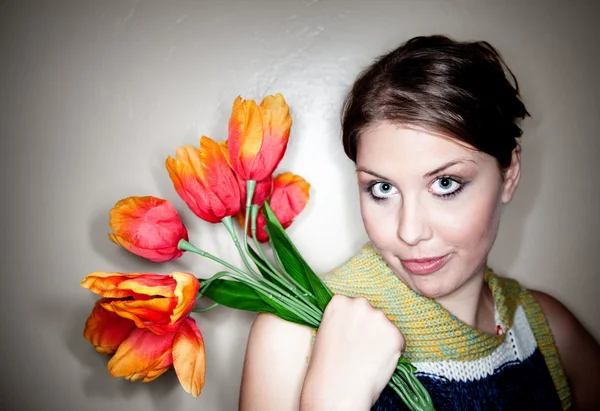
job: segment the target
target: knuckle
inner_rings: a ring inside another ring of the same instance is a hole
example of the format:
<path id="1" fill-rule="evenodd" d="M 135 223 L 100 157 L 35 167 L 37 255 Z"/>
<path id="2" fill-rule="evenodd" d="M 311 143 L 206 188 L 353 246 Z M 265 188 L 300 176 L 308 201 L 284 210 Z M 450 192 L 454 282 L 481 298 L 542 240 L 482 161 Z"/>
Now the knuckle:
<path id="1" fill-rule="evenodd" d="M 369 301 L 366 297 L 363 296 L 359 296 L 354 298 L 354 301 L 356 305 L 362 308 L 368 307 L 372 307 Z"/>
<path id="2" fill-rule="evenodd" d="M 350 300 L 350 297 L 348 297 L 344 295 L 339 294 L 335 294 L 332 298 L 332 300 L 338 303 L 344 303 Z"/>
<path id="3" fill-rule="evenodd" d="M 337 307 L 335 306 L 343 305 L 345 302 L 347 297 L 346 297 L 342 295 L 336 294 L 331 299 L 328 305 L 328 306 L 332 306 Z"/>
<path id="4" fill-rule="evenodd" d="M 341 295 L 335 294 L 325 308 L 324 315 L 330 315 L 337 312 L 342 311 L 347 307 L 349 299 L 348 297 Z"/>

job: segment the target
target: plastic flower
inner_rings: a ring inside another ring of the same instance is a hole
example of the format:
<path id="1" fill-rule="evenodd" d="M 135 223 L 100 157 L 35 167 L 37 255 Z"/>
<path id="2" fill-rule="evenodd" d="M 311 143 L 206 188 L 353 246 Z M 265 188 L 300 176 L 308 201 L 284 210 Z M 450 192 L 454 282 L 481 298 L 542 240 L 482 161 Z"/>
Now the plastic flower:
<path id="1" fill-rule="evenodd" d="M 81 282 L 81 286 L 105 298 L 99 303 L 102 308 L 132 321 L 138 328 L 145 328 L 156 334 L 166 334 L 175 332 L 180 328 L 181 324 L 194 306 L 200 286 L 198 279 L 191 274 L 182 272 L 174 272 L 168 275 L 144 273 L 134 273 L 126 274 L 115 272 L 94 272 L 85 277 Z"/>
<path id="2" fill-rule="evenodd" d="M 273 179 L 271 175 L 265 179 L 257 182 L 255 188 L 252 198 L 252 204 L 261 206 L 271 195 L 273 186 Z M 246 181 L 239 177 L 236 172 L 235 174 L 239 185 L 242 211 L 243 213 L 246 202 Z M 231 166 L 231 162 L 228 149 L 228 144 L 227 140 L 221 140 L 218 144 L 229 165 Z"/>
<path id="3" fill-rule="evenodd" d="M 273 180 L 273 191 L 269 203 L 272 210 L 284 229 L 289 227 L 292 223 L 294 219 L 305 207 L 309 199 L 310 184 L 300 176 L 286 172 L 276 176 Z M 261 209 L 257 216 L 256 229 L 256 234 L 258 242 L 264 242 L 268 241 L 268 236 L 264 228 L 266 224 L 264 216 Z M 245 214 L 239 213 L 237 217 L 239 223 L 243 228 L 245 221 Z M 247 234 L 251 236 L 250 226 Z"/>
<path id="4" fill-rule="evenodd" d="M 273 177 L 268 178 L 257 182 L 255 188 L 252 198 L 252 204 L 260 206 L 272 195 L 273 189 Z M 246 182 L 240 179 L 239 181 L 241 197 L 243 202 L 243 207 L 245 207 L 246 198 L 247 194 L 246 189 Z"/>
<path id="5" fill-rule="evenodd" d="M 116 378 L 123 377 L 127 380 L 149 382 L 155 379 L 173 366 L 180 382 L 184 389 L 195 397 L 199 396 L 204 384 L 205 370 L 205 348 L 202 336 L 194 320 L 189 317 L 184 318 L 177 330 L 171 333 L 158 335 L 145 328 L 137 328 L 135 322 L 120 316 L 113 312 L 106 310 L 104 306 L 111 303 L 111 299 L 101 299 L 96 304 L 86 323 L 84 336 L 100 353 L 113 356 L 108 363 L 107 367 L 111 375 Z"/>
<path id="6" fill-rule="evenodd" d="M 239 96 L 234 102 L 228 128 L 228 144 L 232 167 L 241 179 L 260 181 L 270 177 L 281 160 L 285 152 L 289 138 L 292 121 L 289 111 L 289 107 L 281 94 L 264 97 L 259 107 L 253 100 L 243 100 Z"/>
<path id="7" fill-rule="evenodd" d="M 118 201 L 109 213 L 110 220 L 109 224 L 114 233 L 107 234 L 110 240 L 137 255 L 156 262 L 164 262 L 175 259 L 181 256 L 183 252 L 177 248 L 179 240 L 183 239 L 188 240 L 188 233 L 175 208 L 169 201 L 151 196 L 140 197 L 132 196 Z"/>
<path id="8" fill-rule="evenodd" d="M 168 157 L 166 161 L 166 167 L 177 192 L 195 214 L 203 220 L 213 223 L 217 223 L 227 216 L 234 216 L 240 209 L 240 193 L 237 180 L 218 144 L 208 137 L 204 136 L 200 140 L 200 148 L 189 145 L 179 147 L 176 151 L 176 158 Z"/>

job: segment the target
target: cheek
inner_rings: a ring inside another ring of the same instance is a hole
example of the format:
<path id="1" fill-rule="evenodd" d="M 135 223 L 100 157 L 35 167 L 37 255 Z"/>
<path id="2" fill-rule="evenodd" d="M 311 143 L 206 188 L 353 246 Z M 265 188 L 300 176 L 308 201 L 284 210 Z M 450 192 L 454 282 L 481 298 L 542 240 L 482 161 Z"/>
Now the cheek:
<path id="1" fill-rule="evenodd" d="M 395 235 L 394 215 L 398 214 L 390 208 L 394 208 L 389 204 L 383 205 L 373 201 L 368 194 L 361 195 L 360 202 L 361 215 L 366 232 L 370 240 L 374 243 L 377 248 L 381 249 L 386 248 L 386 244 L 393 240 Z"/>
<path id="2" fill-rule="evenodd" d="M 494 240 L 498 230 L 499 214 L 500 212 L 498 196 L 493 193 L 482 193 L 482 195 L 475 196 L 471 196 L 456 204 L 456 207 L 447 208 L 446 212 L 438 214 L 441 216 L 436 225 L 436 234 L 442 237 L 446 243 L 457 247 L 469 250 L 489 250 Z"/>

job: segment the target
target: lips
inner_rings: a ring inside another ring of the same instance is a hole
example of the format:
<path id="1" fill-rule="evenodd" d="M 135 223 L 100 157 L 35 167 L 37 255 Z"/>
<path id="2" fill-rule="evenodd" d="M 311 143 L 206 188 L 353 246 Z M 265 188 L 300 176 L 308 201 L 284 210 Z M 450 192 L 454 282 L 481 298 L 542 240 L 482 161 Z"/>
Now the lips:
<path id="1" fill-rule="evenodd" d="M 440 257 L 418 259 L 404 260 L 400 260 L 404 268 L 409 272 L 416 275 L 425 275 L 433 273 L 437 271 L 443 267 L 449 260 L 452 254 L 448 254 Z"/>

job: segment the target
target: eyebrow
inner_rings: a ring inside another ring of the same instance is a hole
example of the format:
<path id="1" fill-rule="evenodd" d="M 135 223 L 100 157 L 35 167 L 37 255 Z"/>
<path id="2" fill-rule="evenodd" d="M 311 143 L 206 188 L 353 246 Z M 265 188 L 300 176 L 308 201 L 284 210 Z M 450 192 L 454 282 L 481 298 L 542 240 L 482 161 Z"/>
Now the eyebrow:
<path id="1" fill-rule="evenodd" d="M 465 162 L 471 162 L 475 164 L 477 163 L 473 160 L 467 159 L 459 159 L 453 160 L 448 162 L 433 170 L 423 175 L 423 179 L 428 178 L 445 170 L 457 164 Z M 389 180 L 388 178 L 380 174 L 365 167 L 358 166 L 356 169 L 357 172 L 363 172 L 384 180 Z"/>
<path id="2" fill-rule="evenodd" d="M 373 171 L 367 168 L 363 167 L 357 167 L 356 170 L 358 172 L 363 172 L 384 180 L 389 180 L 388 178 Z"/>
<path id="3" fill-rule="evenodd" d="M 439 167 L 423 175 L 423 179 L 425 179 L 433 176 L 434 175 L 439 173 L 457 164 L 462 163 L 468 161 L 473 163 L 475 164 L 477 163 L 473 160 L 469 159 L 458 159 L 446 163 Z"/>

